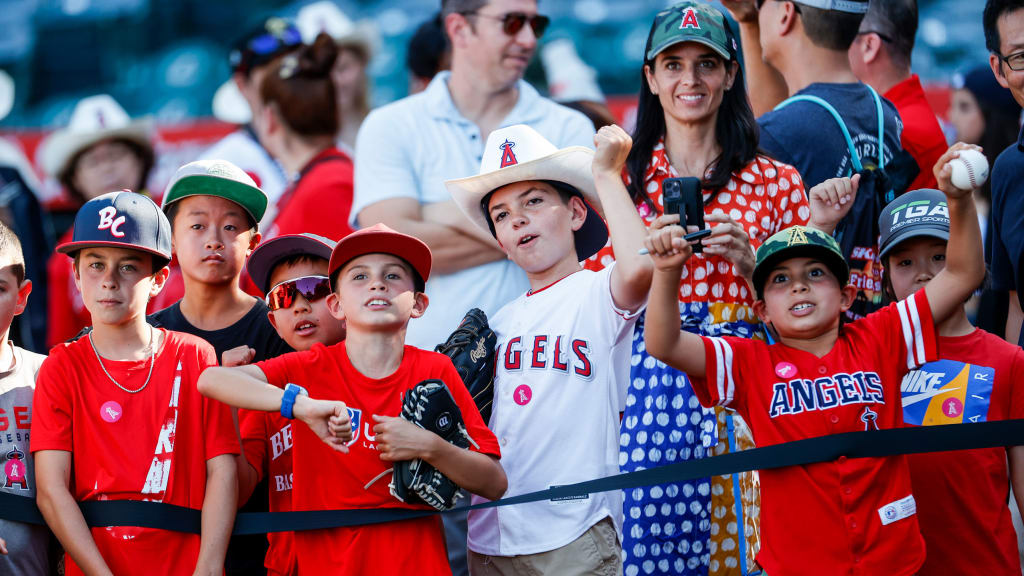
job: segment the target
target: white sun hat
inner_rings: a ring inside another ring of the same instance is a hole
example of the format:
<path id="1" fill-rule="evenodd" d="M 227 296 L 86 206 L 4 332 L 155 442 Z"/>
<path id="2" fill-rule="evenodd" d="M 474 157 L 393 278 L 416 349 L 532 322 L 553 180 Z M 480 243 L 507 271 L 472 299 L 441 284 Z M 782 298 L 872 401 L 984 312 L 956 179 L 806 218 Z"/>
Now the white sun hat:
<path id="1" fill-rule="evenodd" d="M 559 149 L 528 125 L 519 124 L 495 130 L 489 135 L 481 161 L 480 173 L 476 176 L 446 181 L 446 186 L 456 204 L 474 224 L 493 235 L 489 217 L 482 202 L 491 192 L 508 184 L 525 181 L 551 181 L 567 185 L 579 193 L 588 205 L 587 215 L 583 225 L 575 233 L 575 244 L 578 257 L 582 261 L 599 251 L 608 240 L 608 230 L 600 215 L 601 205 L 594 183 L 591 168 L 594 152 L 584 146 L 575 146 Z"/>
<path id="2" fill-rule="evenodd" d="M 353 46 L 362 49 L 368 59 L 376 49 L 379 42 L 379 35 L 375 25 L 370 20 L 362 20 L 355 22 L 340 9 L 335 3 L 328 0 L 323 0 L 306 5 L 301 8 L 296 17 L 295 22 L 302 35 L 303 43 L 312 44 L 318 34 L 322 32 L 332 37 L 337 44 Z"/>
<path id="3" fill-rule="evenodd" d="M 252 117 L 251 110 L 243 95 L 239 90 L 233 77 L 227 80 L 216 90 L 212 103 L 212 110 L 214 117 L 226 123 L 242 125 L 249 123 Z"/>
<path id="4" fill-rule="evenodd" d="M 102 94 L 81 99 L 76 105 L 67 126 L 52 133 L 41 143 L 38 153 L 38 159 L 42 168 L 47 174 L 58 177 L 68 168 L 68 164 L 75 155 L 86 148 L 104 140 L 113 139 L 121 139 L 134 142 L 146 148 L 151 148 L 152 121 L 148 118 L 131 119 L 125 110 L 109 95 Z"/>

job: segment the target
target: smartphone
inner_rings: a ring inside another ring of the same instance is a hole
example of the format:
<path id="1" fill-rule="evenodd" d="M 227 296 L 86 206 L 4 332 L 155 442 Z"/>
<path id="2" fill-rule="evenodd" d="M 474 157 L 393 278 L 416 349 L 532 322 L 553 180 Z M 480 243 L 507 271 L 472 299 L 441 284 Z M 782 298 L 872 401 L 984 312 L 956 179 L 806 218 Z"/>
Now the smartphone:
<path id="1" fill-rule="evenodd" d="M 705 228 L 703 200 L 700 179 L 693 177 L 683 177 L 681 178 L 668 178 L 663 181 L 662 186 L 663 201 L 666 214 L 676 214 L 680 216 L 680 226 L 696 226 L 699 230 L 684 237 L 689 243 L 710 236 L 711 230 Z M 699 241 L 692 245 L 694 253 L 702 253 L 702 246 Z"/>

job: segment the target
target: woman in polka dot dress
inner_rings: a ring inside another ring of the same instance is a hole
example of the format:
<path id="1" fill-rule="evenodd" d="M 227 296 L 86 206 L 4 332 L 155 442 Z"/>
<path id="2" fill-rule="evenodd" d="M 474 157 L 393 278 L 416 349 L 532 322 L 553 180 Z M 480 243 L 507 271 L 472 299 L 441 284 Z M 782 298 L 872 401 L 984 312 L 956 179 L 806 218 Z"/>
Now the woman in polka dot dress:
<path id="1" fill-rule="evenodd" d="M 663 212 L 661 183 L 668 177 L 693 176 L 702 178 L 706 220 L 714 233 L 703 241 L 703 252 L 690 259 L 683 271 L 679 294 L 681 327 L 708 336 L 726 335 L 764 337 L 752 308 L 753 297 L 744 278 L 753 274 L 753 252 L 769 235 L 791 225 L 806 223 L 810 212 L 800 176 L 794 168 L 757 154 L 758 132 L 736 56 L 736 45 L 719 10 L 697 2 L 685 2 L 657 14 L 647 42 L 634 141 L 623 175 L 638 210 L 648 224 Z M 739 574 L 739 547 L 730 476 L 627 491 L 625 495 L 623 538 L 625 576 L 656 574 L 714 575 Z M 644 351 L 642 317 L 635 330 L 625 412 L 620 437 L 620 467 L 625 472 L 728 452 L 723 417 L 700 407 L 685 375 L 655 360 Z M 757 489 L 750 480 L 745 485 L 747 543 L 757 544 Z M 585 263 L 590 270 L 604 268 L 615 258 L 609 245 Z M 749 433 L 737 416 L 738 447 L 752 447 Z"/>

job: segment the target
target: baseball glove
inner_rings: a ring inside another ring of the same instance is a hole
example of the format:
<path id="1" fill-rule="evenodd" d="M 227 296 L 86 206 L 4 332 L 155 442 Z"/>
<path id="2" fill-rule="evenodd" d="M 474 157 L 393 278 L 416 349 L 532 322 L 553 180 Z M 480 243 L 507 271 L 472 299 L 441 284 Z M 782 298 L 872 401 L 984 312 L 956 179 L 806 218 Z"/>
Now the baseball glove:
<path id="1" fill-rule="evenodd" d="M 400 417 L 424 429 L 436 434 L 446 441 L 461 448 L 477 445 L 467 433 L 460 410 L 448 388 L 441 380 L 432 379 L 421 382 L 406 392 Z M 420 459 L 394 462 L 392 480 L 389 486 L 391 494 L 403 502 L 411 504 L 426 504 L 438 510 L 452 509 L 460 496 L 460 487 L 428 463 Z"/>
<path id="2" fill-rule="evenodd" d="M 467 313 L 458 327 L 445 342 L 436 347 L 436 351 L 449 356 L 465 386 L 470 393 L 485 423 L 489 422 L 493 397 L 493 358 L 497 337 L 488 325 L 486 316 L 481 310 L 474 308 Z"/>

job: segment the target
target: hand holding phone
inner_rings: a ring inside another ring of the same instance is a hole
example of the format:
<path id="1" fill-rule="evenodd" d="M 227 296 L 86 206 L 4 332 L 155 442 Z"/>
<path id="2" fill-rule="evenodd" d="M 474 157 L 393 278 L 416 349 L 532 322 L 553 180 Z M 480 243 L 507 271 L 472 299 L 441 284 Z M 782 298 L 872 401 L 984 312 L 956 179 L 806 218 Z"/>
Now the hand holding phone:
<path id="1" fill-rule="evenodd" d="M 691 226 L 697 227 L 698 231 L 685 235 L 684 239 L 693 243 L 692 248 L 695 253 L 703 252 L 700 240 L 710 235 L 712 231 L 705 226 L 703 199 L 700 179 L 693 177 L 683 177 L 681 178 L 667 178 L 662 183 L 663 202 L 665 207 L 665 214 L 678 214 L 680 218 L 680 225 L 684 227 Z"/>

